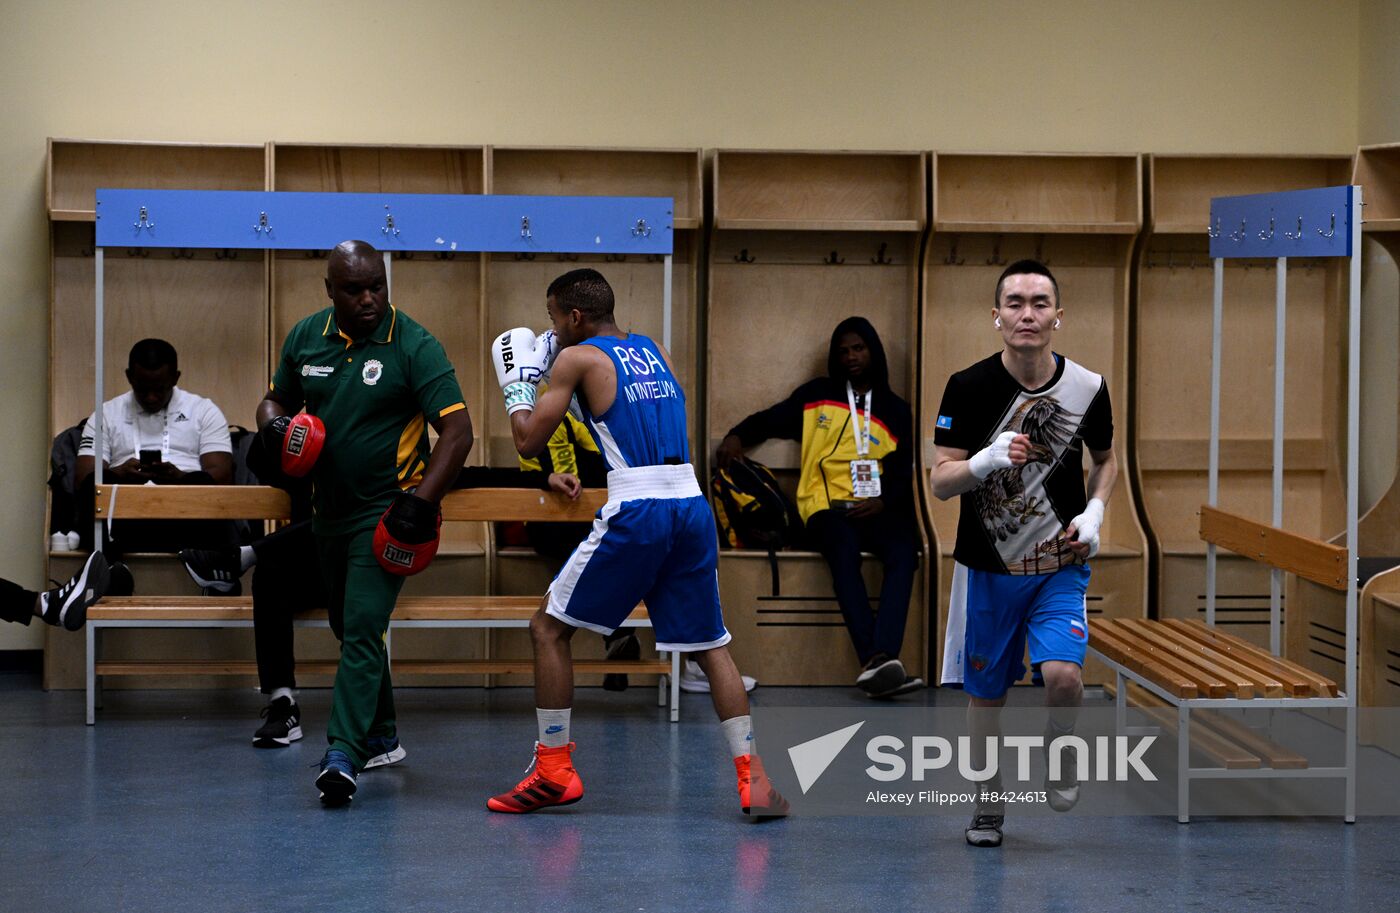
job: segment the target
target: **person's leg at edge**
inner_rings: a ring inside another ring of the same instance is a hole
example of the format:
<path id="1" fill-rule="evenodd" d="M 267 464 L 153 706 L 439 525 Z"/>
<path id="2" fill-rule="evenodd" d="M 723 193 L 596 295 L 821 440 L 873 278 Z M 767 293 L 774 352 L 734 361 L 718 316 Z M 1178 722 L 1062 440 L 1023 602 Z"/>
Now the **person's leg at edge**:
<path id="1" fill-rule="evenodd" d="M 572 763 L 573 743 L 570 738 L 571 712 L 574 685 L 571 649 L 571 641 L 576 628 L 546 613 L 550 597 L 547 593 L 530 623 L 534 659 L 537 732 L 534 762 L 526 776 L 511 790 L 488 799 L 487 806 L 491 811 L 513 814 L 528 813 L 545 807 L 570 805 L 583 797 L 582 781 Z"/>
<path id="2" fill-rule="evenodd" d="M 881 525 L 878 515 L 872 523 L 866 523 L 863 537 L 868 543 L 869 549 L 879 557 L 883 565 L 883 577 L 879 601 L 879 611 L 874 623 L 874 647 L 876 651 L 897 659 L 902 648 L 914 578 L 917 569 L 918 557 L 914 530 L 911 525 L 901 522 Z"/>
<path id="3" fill-rule="evenodd" d="M 971 768 L 975 771 L 985 771 L 991 762 L 988 755 L 988 743 L 998 746 L 1001 734 L 1000 723 L 1001 708 L 1006 704 L 1006 693 L 998 698 L 984 698 L 969 694 L 968 721 L 971 756 Z M 1002 791 L 1000 772 L 975 784 L 978 794 L 971 823 L 965 832 L 967 843 L 981 847 L 997 847 L 1002 841 L 1001 829 L 1004 822 L 1004 803 L 991 795 Z"/>
<path id="4" fill-rule="evenodd" d="M 0 620 L 26 625 L 30 624 L 30 618 L 41 615 L 39 593 L 27 590 L 12 581 L 0 579 Z"/>
<path id="5" fill-rule="evenodd" d="M 809 518 L 807 528 L 816 546 L 829 566 L 834 593 L 861 666 L 865 667 L 876 655 L 874 615 L 870 607 L 869 595 L 861 571 L 861 557 L 859 535 L 851 521 L 834 510 L 818 511 Z"/>

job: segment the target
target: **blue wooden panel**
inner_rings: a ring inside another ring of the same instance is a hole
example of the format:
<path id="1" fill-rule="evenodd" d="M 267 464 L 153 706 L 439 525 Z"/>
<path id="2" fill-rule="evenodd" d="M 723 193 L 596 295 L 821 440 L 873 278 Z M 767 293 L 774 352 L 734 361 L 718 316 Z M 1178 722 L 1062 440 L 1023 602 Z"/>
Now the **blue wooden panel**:
<path id="1" fill-rule="evenodd" d="M 98 189 L 96 243 L 101 246 L 183 247 L 194 248 L 325 250 L 346 239 L 360 239 L 386 251 L 442 251 L 532 253 L 670 254 L 673 248 L 672 203 L 671 198 L 441 195 Z"/>
<path id="2" fill-rule="evenodd" d="M 1212 198 L 1210 219 L 1210 253 L 1212 257 L 1231 258 L 1325 257 L 1351 256 L 1351 221 L 1354 216 L 1353 189 L 1350 185 L 1285 192 Z"/>

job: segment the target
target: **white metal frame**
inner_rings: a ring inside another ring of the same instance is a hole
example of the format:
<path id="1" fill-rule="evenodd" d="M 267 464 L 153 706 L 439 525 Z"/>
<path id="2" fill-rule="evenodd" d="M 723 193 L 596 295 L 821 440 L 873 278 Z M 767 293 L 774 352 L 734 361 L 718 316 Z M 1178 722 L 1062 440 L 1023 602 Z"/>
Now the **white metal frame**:
<path id="1" fill-rule="evenodd" d="M 1178 822 L 1189 823 L 1190 782 L 1194 779 L 1345 779 L 1345 823 L 1355 823 L 1357 728 L 1358 583 L 1357 576 L 1359 475 L 1360 354 L 1362 205 L 1361 187 L 1353 186 L 1349 269 L 1346 500 L 1347 581 L 1345 611 L 1345 689 L 1336 697 L 1252 698 L 1181 698 L 1090 647 L 1090 652 L 1116 672 L 1115 715 L 1118 732 L 1132 732 L 1126 724 L 1126 678 L 1178 709 Z M 1255 709 L 1283 710 L 1346 709 L 1344 766 L 1296 769 L 1196 767 L 1190 765 L 1190 712 L 1204 709 L 1234 710 Z M 1286 291 L 1287 256 L 1277 258 L 1272 493 L 1272 526 L 1281 528 L 1283 511 Z M 1224 258 L 1215 257 L 1214 268 L 1208 503 L 1212 508 L 1218 505 Z M 1282 572 L 1274 567 L 1271 571 L 1270 644 L 1273 655 L 1281 655 Z M 1217 545 L 1206 544 L 1206 624 L 1215 627 Z"/>

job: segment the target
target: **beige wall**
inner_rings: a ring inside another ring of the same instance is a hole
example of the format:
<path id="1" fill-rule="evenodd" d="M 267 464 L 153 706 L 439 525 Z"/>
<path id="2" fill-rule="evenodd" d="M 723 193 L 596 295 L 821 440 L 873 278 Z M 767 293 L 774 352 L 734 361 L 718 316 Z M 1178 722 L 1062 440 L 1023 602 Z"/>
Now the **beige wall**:
<path id="1" fill-rule="evenodd" d="M 1400 54 L 1396 53 L 1400 40 L 1400 0 L 1361 0 L 1359 10 L 1360 33 L 1359 46 L 1358 140 L 1360 144 L 1400 143 Z"/>
<path id="2" fill-rule="evenodd" d="M 872 2 L 689 0 L 562 2 L 417 0 L 272 3 L 0 1 L 0 318 L 7 394 L 0 403 L 0 426 L 26 432 L 4 436 L 0 459 L 9 483 L 0 497 L 0 575 L 34 585 L 41 576 L 48 280 L 42 182 L 45 137 L 213 141 L 314 140 L 333 141 L 1003 150 L 1351 152 L 1358 138 L 1360 9 L 1385 6 L 1372 0 L 1321 4 L 1307 0 L 1023 0 Z M 5 626 L 0 648 L 37 645 L 36 632 Z M 1392 96 L 1364 114 L 1395 123 Z"/>

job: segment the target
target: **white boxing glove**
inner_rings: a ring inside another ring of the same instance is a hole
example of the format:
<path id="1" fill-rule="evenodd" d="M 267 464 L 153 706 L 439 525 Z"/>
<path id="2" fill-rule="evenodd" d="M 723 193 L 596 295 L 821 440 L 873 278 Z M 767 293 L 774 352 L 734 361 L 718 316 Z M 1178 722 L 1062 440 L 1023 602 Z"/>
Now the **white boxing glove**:
<path id="1" fill-rule="evenodd" d="M 1089 500 L 1084 512 L 1073 518 L 1068 524 L 1076 529 L 1075 540 L 1089 545 L 1088 557 L 1092 558 L 1098 553 L 1100 541 L 1099 533 L 1103 520 L 1105 508 L 1104 502 L 1097 498 Z"/>
<path id="2" fill-rule="evenodd" d="M 972 456 L 968 461 L 969 470 L 978 480 L 985 480 L 993 471 L 1009 468 L 1013 465 L 1009 455 L 1009 446 L 1018 433 L 1008 430 L 1002 432 L 992 443 Z"/>
<path id="3" fill-rule="evenodd" d="M 552 366 L 560 351 L 554 330 L 550 329 L 536 336 L 536 350 L 544 353 L 544 372 L 541 380 L 547 384 L 550 378 Z"/>
<path id="4" fill-rule="evenodd" d="M 540 345 L 535 333 L 528 328 L 520 327 L 505 332 L 496 339 L 492 347 L 492 356 L 499 383 L 505 395 L 505 404 L 508 415 L 521 410 L 534 410 L 538 385 L 544 377 L 547 367 L 544 350 Z"/>

